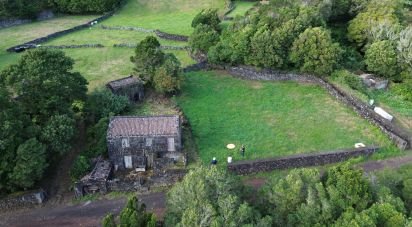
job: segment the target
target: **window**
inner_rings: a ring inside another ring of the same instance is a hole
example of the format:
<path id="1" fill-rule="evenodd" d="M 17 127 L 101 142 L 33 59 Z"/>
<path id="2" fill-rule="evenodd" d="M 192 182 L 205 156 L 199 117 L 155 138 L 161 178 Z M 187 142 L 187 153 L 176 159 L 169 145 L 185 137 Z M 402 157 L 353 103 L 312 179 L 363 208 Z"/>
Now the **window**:
<path id="1" fill-rule="evenodd" d="M 153 138 L 146 138 L 146 145 L 147 147 L 151 147 L 153 142 Z"/>
<path id="2" fill-rule="evenodd" d="M 127 138 L 123 138 L 122 141 L 122 148 L 126 148 L 130 147 L 129 143 L 129 139 Z"/>
<path id="3" fill-rule="evenodd" d="M 175 143 L 174 138 L 169 138 L 167 139 L 168 143 L 168 151 L 175 151 Z"/>

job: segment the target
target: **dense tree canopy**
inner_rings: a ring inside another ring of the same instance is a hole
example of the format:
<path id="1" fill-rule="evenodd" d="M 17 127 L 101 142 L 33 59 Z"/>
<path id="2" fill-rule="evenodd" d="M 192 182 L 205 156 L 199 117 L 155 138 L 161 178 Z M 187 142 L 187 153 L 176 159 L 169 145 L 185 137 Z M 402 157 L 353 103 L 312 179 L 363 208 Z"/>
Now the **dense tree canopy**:
<path id="1" fill-rule="evenodd" d="M 318 75 L 326 75 L 332 72 L 335 68 L 340 58 L 341 50 L 338 43 L 333 43 L 329 32 L 322 28 L 317 27 L 305 30 L 294 43 L 290 55 L 290 59 L 301 71 L 305 72 L 314 73 Z"/>
<path id="2" fill-rule="evenodd" d="M 192 49 L 196 51 L 201 51 L 199 52 L 207 53 L 210 47 L 214 46 L 219 40 L 219 34 L 212 26 L 204 24 L 200 24 L 195 27 L 195 28 L 192 34 L 189 39 L 189 44 Z"/>
<path id="3" fill-rule="evenodd" d="M 379 75 L 389 78 L 395 76 L 398 71 L 397 54 L 394 46 L 391 41 L 379 41 L 372 44 L 367 50 L 365 56 L 365 62 L 369 70 L 378 74 Z"/>
<path id="4" fill-rule="evenodd" d="M 165 57 L 164 64 L 158 68 L 156 69 L 155 74 L 153 80 L 154 87 L 157 92 L 162 93 L 171 93 L 176 91 L 180 89 L 181 71 L 180 63 L 178 59 L 172 54 L 166 54 Z"/>

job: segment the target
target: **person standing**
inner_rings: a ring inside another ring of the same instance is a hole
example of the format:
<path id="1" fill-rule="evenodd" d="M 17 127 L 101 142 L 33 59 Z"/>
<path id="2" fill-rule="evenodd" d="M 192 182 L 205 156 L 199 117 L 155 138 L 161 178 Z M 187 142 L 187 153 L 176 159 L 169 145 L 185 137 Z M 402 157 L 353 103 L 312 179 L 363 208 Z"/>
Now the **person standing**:
<path id="1" fill-rule="evenodd" d="M 243 158 L 245 154 L 245 146 L 242 144 L 240 151 L 242 156 Z"/>

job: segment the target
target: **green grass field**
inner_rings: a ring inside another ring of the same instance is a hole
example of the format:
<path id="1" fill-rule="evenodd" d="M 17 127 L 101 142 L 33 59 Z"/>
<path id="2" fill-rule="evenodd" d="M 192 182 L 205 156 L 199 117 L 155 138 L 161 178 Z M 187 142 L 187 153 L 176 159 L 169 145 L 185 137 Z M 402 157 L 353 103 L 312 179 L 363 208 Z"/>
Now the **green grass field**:
<path id="1" fill-rule="evenodd" d="M 245 144 L 247 148 L 245 159 L 255 159 L 288 155 L 305 152 L 325 151 L 353 147 L 355 143 L 361 142 L 369 145 L 390 146 L 390 141 L 376 128 L 330 97 L 325 90 L 318 86 L 309 84 L 298 84 L 294 82 L 264 82 L 240 80 L 217 72 L 199 72 L 186 74 L 182 90 L 182 94 L 177 98 L 177 102 L 184 112 L 190 122 L 202 161 L 208 163 L 212 157 L 217 157 L 220 162 L 225 162 L 227 156 L 233 156 L 235 161 L 242 158 L 238 151 L 240 145 Z M 229 142 L 237 145 L 236 151 L 228 151 L 225 147 Z"/>
<path id="2" fill-rule="evenodd" d="M 245 1 L 237 0 L 239 1 L 235 1 L 236 8 L 229 14 L 226 16 L 232 17 L 241 16 L 245 15 L 246 12 L 253 7 L 256 3 L 256 2 Z"/>

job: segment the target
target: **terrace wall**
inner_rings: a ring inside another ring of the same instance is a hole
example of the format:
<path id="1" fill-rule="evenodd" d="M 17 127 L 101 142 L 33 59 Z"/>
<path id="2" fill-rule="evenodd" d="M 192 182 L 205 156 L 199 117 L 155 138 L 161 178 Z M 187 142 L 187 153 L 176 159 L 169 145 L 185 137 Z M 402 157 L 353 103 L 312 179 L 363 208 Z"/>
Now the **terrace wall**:
<path id="1" fill-rule="evenodd" d="M 226 70 L 229 74 L 242 79 L 253 80 L 288 81 L 294 81 L 308 83 L 315 83 L 326 89 L 328 93 L 351 108 L 362 117 L 370 122 L 380 128 L 382 132 L 386 134 L 399 149 L 404 150 L 411 148 L 412 140 L 412 136 L 400 127 L 398 127 L 389 121 L 376 114 L 370 106 L 345 92 L 339 88 L 330 83 L 325 79 L 310 75 L 298 74 L 291 72 L 283 72 L 264 69 L 265 70 L 259 70 L 253 67 L 245 66 L 219 66 L 213 65 L 212 68 Z"/>
<path id="2" fill-rule="evenodd" d="M 46 194 L 44 190 L 40 189 L 35 191 L 25 192 L 24 194 L 16 195 L 12 195 L 2 199 L 0 199 L 0 211 L 2 212 L 11 211 L 22 208 L 29 208 L 41 204 L 45 201 L 46 197 Z"/>
<path id="3" fill-rule="evenodd" d="M 283 169 L 303 167 L 316 166 L 340 162 L 356 157 L 361 156 L 367 156 L 372 154 L 378 151 L 380 149 L 377 147 L 367 147 L 365 148 L 351 149 L 328 152 L 315 154 L 303 154 L 297 155 L 278 158 L 263 159 L 259 160 L 241 161 L 229 164 L 227 167 L 229 171 L 242 175 L 254 173 Z"/>

